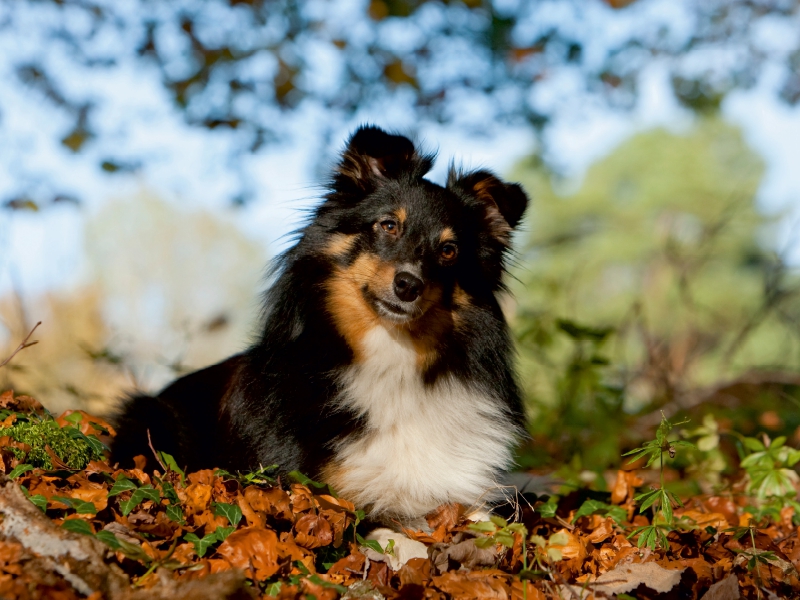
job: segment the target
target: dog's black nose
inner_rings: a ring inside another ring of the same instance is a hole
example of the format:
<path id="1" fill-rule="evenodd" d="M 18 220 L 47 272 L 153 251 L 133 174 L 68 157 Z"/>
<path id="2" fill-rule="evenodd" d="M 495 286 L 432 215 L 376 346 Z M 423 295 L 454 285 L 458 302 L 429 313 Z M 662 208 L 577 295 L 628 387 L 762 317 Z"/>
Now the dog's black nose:
<path id="1" fill-rule="evenodd" d="M 416 300 L 420 295 L 424 285 L 422 281 L 410 273 L 406 272 L 399 272 L 394 279 L 394 289 L 395 293 L 399 299 L 408 302 Z"/>

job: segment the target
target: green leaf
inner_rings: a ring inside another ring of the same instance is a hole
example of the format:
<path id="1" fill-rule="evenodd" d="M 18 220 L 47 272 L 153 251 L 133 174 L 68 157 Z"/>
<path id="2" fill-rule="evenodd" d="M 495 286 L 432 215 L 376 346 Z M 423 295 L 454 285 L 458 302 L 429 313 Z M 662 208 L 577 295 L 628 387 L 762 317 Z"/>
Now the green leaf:
<path id="1" fill-rule="evenodd" d="M 588 516 L 597 513 L 605 513 L 611 508 L 609 505 L 598 500 L 587 499 L 576 512 L 572 520 L 572 523 L 576 523 L 577 519 L 583 516 Z"/>
<path id="2" fill-rule="evenodd" d="M 73 508 L 79 514 L 86 514 L 95 515 L 97 511 L 93 503 L 85 501 L 81 499 L 57 496 L 53 496 L 52 499 L 63 503 Z"/>
<path id="3" fill-rule="evenodd" d="M 121 544 L 115 535 L 111 532 L 107 530 L 101 530 L 94 536 L 98 539 L 103 542 L 110 547 L 115 550 L 119 550 L 121 548 Z"/>
<path id="4" fill-rule="evenodd" d="M 562 560 L 563 556 L 562 551 L 557 548 L 548 548 L 546 552 L 548 559 L 552 562 L 557 562 Z"/>
<path id="5" fill-rule="evenodd" d="M 503 518 L 497 515 L 494 515 L 490 516 L 490 521 L 495 524 L 498 528 L 505 528 L 508 526 L 508 522 Z"/>
<path id="6" fill-rule="evenodd" d="M 47 499 L 44 495 L 40 494 L 35 494 L 37 495 L 30 496 L 29 500 L 43 512 L 46 512 L 47 503 L 48 503 Z"/>
<path id="7" fill-rule="evenodd" d="M 89 523 L 81 519 L 67 519 L 62 523 L 61 527 L 66 530 L 71 532 L 84 534 L 87 535 L 93 535 L 92 529 Z"/>
<path id="8" fill-rule="evenodd" d="M 158 491 L 152 485 L 148 484 L 138 488 L 134 491 L 129 500 L 120 502 L 120 508 L 124 516 L 126 516 L 137 506 L 146 500 L 150 500 L 156 503 L 160 502 L 160 496 Z"/>
<path id="9" fill-rule="evenodd" d="M 35 468 L 29 464 L 19 464 L 6 476 L 10 479 L 14 479 L 19 476 Z"/>
<path id="10" fill-rule="evenodd" d="M 513 523 L 507 526 L 507 530 L 516 533 L 518 533 L 523 536 L 523 539 L 527 534 L 527 529 L 523 523 L 516 522 L 518 523 Z"/>
<path id="11" fill-rule="evenodd" d="M 356 534 L 356 539 L 359 544 L 368 548 L 370 548 L 382 554 L 384 553 L 384 549 L 381 547 L 380 543 L 375 540 L 368 540 L 364 538 L 359 534 Z"/>
<path id="12" fill-rule="evenodd" d="M 122 538 L 117 538 L 117 542 L 119 543 L 121 551 L 130 559 L 139 561 L 145 564 L 149 564 L 153 561 L 140 545 L 128 541 Z"/>
<path id="13" fill-rule="evenodd" d="M 549 537 L 548 541 L 548 545 L 566 546 L 569 542 L 569 537 L 566 532 L 561 531 L 554 534 Z"/>
<path id="14" fill-rule="evenodd" d="M 265 591 L 266 595 L 271 596 L 278 596 L 280 592 L 282 585 L 283 584 L 279 581 L 268 584 Z"/>
<path id="15" fill-rule="evenodd" d="M 498 531 L 494 536 L 495 543 L 499 543 L 509 548 L 513 547 L 514 539 L 512 535 L 508 533 L 503 531 Z"/>
<path id="16" fill-rule="evenodd" d="M 170 470 L 175 472 L 179 474 L 182 482 L 184 481 L 185 475 L 184 471 L 179 467 L 175 459 L 172 455 L 162 451 L 159 451 L 158 454 L 160 458 L 162 463 Z"/>
<path id="17" fill-rule="evenodd" d="M 128 479 L 125 475 L 121 475 L 115 482 L 108 494 L 108 498 L 118 495 L 126 491 L 133 490 L 137 489 L 138 486 L 132 480 Z"/>
<path id="18" fill-rule="evenodd" d="M 184 540 L 185 540 L 193 544 L 196 553 L 201 559 L 205 554 L 207 552 L 208 548 L 218 541 L 216 532 L 209 534 L 200 539 L 195 533 L 189 533 L 184 536 Z"/>
<path id="19" fill-rule="evenodd" d="M 235 529 L 242 517 L 242 512 L 240 507 L 234 504 L 220 503 L 214 503 L 213 506 L 215 516 L 224 516 Z"/>
<path id="20" fill-rule="evenodd" d="M 170 482 L 166 481 L 159 481 L 162 490 L 162 494 L 164 498 L 168 499 L 172 505 L 176 505 L 180 504 L 180 500 L 173 486 Z"/>
<path id="21" fill-rule="evenodd" d="M 214 535 L 219 542 L 223 542 L 229 535 L 235 531 L 236 527 L 223 527 L 219 526 L 214 530 Z"/>
<path id="22" fill-rule="evenodd" d="M 387 543 L 387 545 L 385 549 L 385 554 L 389 555 L 394 556 L 394 549 L 396 544 L 394 539 L 389 539 Z"/>
<path id="23" fill-rule="evenodd" d="M 546 503 L 539 505 L 536 509 L 543 518 L 554 518 L 556 514 L 558 506 L 556 502 L 551 498 Z"/>
<path id="24" fill-rule="evenodd" d="M 493 537 L 477 537 L 474 542 L 476 547 L 484 549 L 494 546 L 495 542 Z"/>
<path id="25" fill-rule="evenodd" d="M 742 438 L 742 442 L 746 448 L 752 451 L 765 451 L 766 449 L 762 442 L 755 438 L 747 437 Z"/>
<path id="26" fill-rule="evenodd" d="M 288 477 L 294 481 L 303 485 L 309 486 L 313 486 L 317 488 L 325 488 L 327 484 L 317 482 L 311 479 L 307 476 L 299 471 L 295 470 L 288 473 Z"/>
<path id="27" fill-rule="evenodd" d="M 76 411 L 64 417 L 65 420 L 69 422 L 73 426 L 77 426 L 82 419 L 82 414 Z"/>
<path id="28" fill-rule="evenodd" d="M 487 521 L 482 521 L 480 522 L 470 523 L 467 528 L 476 532 L 489 533 L 493 533 L 497 531 L 497 526 L 493 522 Z"/>
<path id="29" fill-rule="evenodd" d="M 528 541 L 533 544 L 540 548 L 544 548 L 547 544 L 547 540 L 543 537 L 535 534 L 530 536 Z"/>
<path id="30" fill-rule="evenodd" d="M 627 511 L 623 508 L 619 506 L 610 506 L 606 514 L 614 520 L 618 524 L 623 523 L 627 518 Z"/>
<path id="31" fill-rule="evenodd" d="M 673 512 L 670 500 L 668 495 L 665 491 L 661 496 L 661 508 L 663 515 L 665 519 L 668 524 L 672 525 L 673 521 Z"/>
<path id="32" fill-rule="evenodd" d="M 166 516 L 171 520 L 180 524 L 184 524 L 184 518 L 182 510 L 180 506 L 171 504 L 166 507 Z"/>

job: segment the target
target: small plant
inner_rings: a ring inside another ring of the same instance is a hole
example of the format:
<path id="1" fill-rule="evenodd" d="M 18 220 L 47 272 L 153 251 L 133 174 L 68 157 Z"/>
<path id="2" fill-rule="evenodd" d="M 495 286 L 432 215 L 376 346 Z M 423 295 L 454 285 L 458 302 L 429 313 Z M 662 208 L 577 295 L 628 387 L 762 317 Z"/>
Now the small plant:
<path id="1" fill-rule="evenodd" d="M 772 551 L 758 550 L 755 543 L 755 534 L 757 530 L 755 525 L 752 520 L 747 527 L 736 527 L 724 530 L 725 533 L 731 533 L 734 540 L 739 540 L 746 535 L 749 535 L 751 546 L 748 550 L 733 550 L 746 560 L 747 568 L 751 571 L 755 570 L 758 584 L 757 590 L 760 598 L 761 596 L 759 589 L 763 582 L 760 568 L 761 564 L 768 565 L 770 561 L 777 560 L 777 555 Z"/>
<path id="2" fill-rule="evenodd" d="M 719 425 L 713 415 L 707 413 L 703 418 L 701 426 L 693 430 L 681 431 L 681 436 L 685 439 L 693 439 L 697 449 L 686 454 L 689 465 L 686 470 L 694 476 L 704 493 L 709 493 L 720 488 L 722 483 L 721 474 L 728 466 L 724 456 L 719 446 L 720 438 Z"/>
<path id="3" fill-rule="evenodd" d="M 488 548 L 498 544 L 502 545 L 508 548 L 513 548 L 515 534 L 520 535 L 523 566 L 519 574 L 520 580 L 531 580 L 541 576 L 549 574 L 549 564 L 562 560 L 562 553 L 558 546 L 565 546 L 569 541 L 567 535 L 562 532 L 552 535 L 549 540 L 537 535 L 528 536 L 527 528 L 521 523 L 509 523 L 501 517 L 495 515 L 490 517 L 490 521 L 472 523 L 467 528 L 478 533 L 488 534 L 475 539 L 475 545 L 480 548 Z M 533 557 L 537 569 L 528 568 L 527 542 L 534 543 L 535 549 Z M 527 598 L 527 585 L 523 583 L 523 598 Z"/>
<path id="4" fill-rule="evenodd" d="M 686 441 L 669 441 L 668 436 L 673 428 L 686 422 L 671 423 L 662 413 L 662 419 L 656 433 L 656 439 L 646 442 L 640 447 L 626 453 L 622 456 L 631 456 L 628 465 L 644 457 L 648 457 L 645 468 L 649 467 L 658 459 L 660 463 L 660 488 L 650 490 L 637 495 L 634 499 L 640 506 L 640 514 L 652 506 L 654 515 L 650 525 L 637 527 L 627 538 L 639 535 L 638 547 L 647 546 L 654 550 L 658 544 L 663 548 L 668 546 L 667 534 L 674 529 L 675 525 L 673 510 L 673 505 L 683 506 L 678 496 L 667 490 L 664 479 L 664 454 L 668 454 L 670 458 L 675 458 L 677 452 L 676 447 L 694 448 L 694 445 Z"/>
<path id="5" fill-rule="evenodd" d="M 2 409 L 0 413 L 0 436 L 7 436 L 27 449 L 10 445 L 6 447 L 19 460 L 24 460 L 27 464 L 47 470 L 53 470 L 64 467 L 77 470 L 85 468 L 91 460 L 103 460 L 106 447 L 95 435 L 84 435 L 76 423 L 82 416 L 78 413 L 72 413 L 76 416 L 69 415 L 66 419 L 71 424 L 61 427 L 48 412 L 41 416 Z"/>
<path id="6" fill-rule="evenodd" d="M 759 501 L 765 502 L 773 498 L 779 498 L 789 496 L 796 496 L 795 486 L 800 479 L 792 467 L 800 460 L 800 450 L 795 449 L 785 446 L 786 438 L 781 436 L 772 441 L 764 434 L 763 442 L 751 437 L 740 437 L 744 448 L 750 452 L 741 462 L 741 467 L 746 471 L 748 480 L 748 492 L 754 494 Z"/>

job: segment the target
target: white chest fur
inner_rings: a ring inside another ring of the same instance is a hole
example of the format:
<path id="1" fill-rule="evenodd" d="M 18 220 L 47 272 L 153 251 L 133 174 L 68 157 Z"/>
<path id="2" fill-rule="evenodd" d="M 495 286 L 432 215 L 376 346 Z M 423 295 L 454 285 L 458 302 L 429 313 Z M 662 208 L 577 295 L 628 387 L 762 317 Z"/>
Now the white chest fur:
<path id="1" fill-rule="evenodd" d="M 371 505 L 373 514 L 390 514 L 408 518 L 420 517 L 445 502 L 459 502 L 469 507 L 478 501 L 487 499 L 496 488 L 495 474 L 511 465 L 510 449 L 517 433 L 499 402 L 486 393 L 466 386 L 454 378 L 445 378 L 432 385 L 424 385 L 417 363 L 417 355 L 407 334 L 377 326 L 364 337 L 364 360 L 343 374 L 344 390 L 339 402 L 366 419 L 367 435 L 355 442 L 345 442 L 336 450 L 337 474 L 334 485 L 342 495 L 362 506 Z"/>

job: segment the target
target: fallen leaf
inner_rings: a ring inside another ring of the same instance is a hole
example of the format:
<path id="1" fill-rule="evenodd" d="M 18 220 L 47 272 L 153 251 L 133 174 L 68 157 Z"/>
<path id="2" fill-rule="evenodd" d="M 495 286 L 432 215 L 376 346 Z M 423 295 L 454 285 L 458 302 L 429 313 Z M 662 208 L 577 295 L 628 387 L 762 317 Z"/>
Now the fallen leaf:
<path id="1" fill-rule="evenodd" d="M 706 593 L 702 597 L 703 600 L 737 600 L 741 597 L 738 580 L 736 576 L 732 574 L 726 577 L 722 580 L 711 585 Z"/>
<path id="2" fill-rule="evenodd" d="M 433 578 L 433 584 L 442 591 L 450 595 L 457 600 L 507 600 L 510 595 L 507 586 L 502 582 L 494 578 L 487 577 L 480 572 L 470 573 L 449 572 Z"/>
<path id="3" fill-rule="evenodd" d="M 311 549 L 331 544 L 333 540 L 333 530 L 329 522 L 320 515 L 312 514 L 305 514 L 298 519 L 294 526 L 296 543 L 304 548 Z"/>
<path id="4" fill-rule="evenodd" d="M 442 573 L 461 568 L 472 569 L 478 567 L 492 566 L 498 561 L 498 553 L 492 548 L 482 549 L 475 546 L 475 538 L 471 538 L 452 544 L 436 543 L 428 550 L 431 562 L 436 572 Z"/>
<path id="5" fill-rule="evenodd" d="M 247 575 L 252 576 L 261 581 L 267 580 L 277 572 L 280 566 L 278 562 L 278 539 L 276 533 L 270 530 L 246 527 L 230 534 L 217 550 L 217 554 L 227 560 L 232 566 L 243 570 Z"/>
<path id="6" fill-rule="evenodd" d="M 621 504 L 635 495 L 635 488 L 643 484 L 643 480 L 636 475 L 636 471 L 630 471 L 618 470 L 617 477 L 611 491 L 611 502 L 614 504 Z"/>

